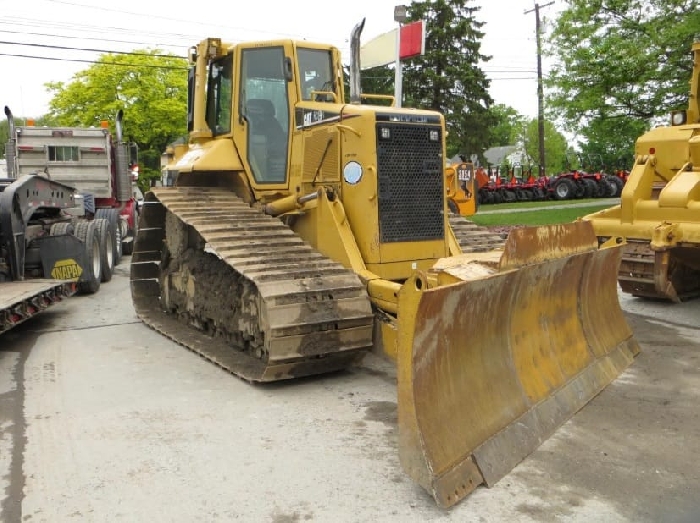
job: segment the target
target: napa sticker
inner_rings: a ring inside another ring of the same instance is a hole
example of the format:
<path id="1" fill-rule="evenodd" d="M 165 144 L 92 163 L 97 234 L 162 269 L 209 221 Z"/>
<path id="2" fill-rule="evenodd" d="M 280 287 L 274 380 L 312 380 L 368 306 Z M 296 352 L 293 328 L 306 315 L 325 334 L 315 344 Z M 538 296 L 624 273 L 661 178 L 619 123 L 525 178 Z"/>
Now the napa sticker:
<path id="1" fill-rule="evenodd" d="M 78 263 L 74 260 L 69 258 L 57 261 L 50 273 L 51 277 L 58 280 L 78 280 L 82 273 L 82 269 Z"/>

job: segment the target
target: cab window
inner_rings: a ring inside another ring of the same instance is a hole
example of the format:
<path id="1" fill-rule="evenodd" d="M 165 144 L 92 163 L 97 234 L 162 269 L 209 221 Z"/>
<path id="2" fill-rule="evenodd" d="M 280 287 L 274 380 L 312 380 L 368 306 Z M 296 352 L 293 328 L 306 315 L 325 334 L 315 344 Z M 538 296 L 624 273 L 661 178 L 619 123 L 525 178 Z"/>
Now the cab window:
<path id="1" fill-rule="evenodd" d="M 247 158 L 257 182 L 265 183 L 282 183 L 286 181 L 287 169 L 287 158 L 289 135 L 289 101 L 287 87 L 288 83 L 284 74 L 284 50 L 280 47 L 246 49 L 242 50 L 241 67 L 241 87 L 242 113 L 247 125 Z"/>
<path id="2" fill-rule="evenodd" d="M 209 76 L 207 86 L 206 121 L 214 136 L 231 132 L 232 87 L 232 55 L 228 55 L 212 62 L 209 67 Z"/>
<path id="3" fill-rule="evenodd" d="M 334 79 L 332 73 L 332 59 L 331 54 L 328 50 L 323 50 L 299 48 L 297 52 L 298 56 L 298 64 L 301 77 L 302 96 L 302 100 L 332 101 L 332 97 L 328 95 L 313 95 L 314 92 L 329 91 L 335 91 Z"/>

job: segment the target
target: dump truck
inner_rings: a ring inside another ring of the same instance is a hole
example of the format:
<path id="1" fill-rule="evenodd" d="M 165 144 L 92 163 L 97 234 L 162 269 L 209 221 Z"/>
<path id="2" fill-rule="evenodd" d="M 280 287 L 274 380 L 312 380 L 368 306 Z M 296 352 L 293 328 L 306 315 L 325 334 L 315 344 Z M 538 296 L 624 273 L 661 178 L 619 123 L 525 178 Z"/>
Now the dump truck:
<path id="1" fill-rule="evenodd" d="M 677 302 L 700 295 L 700 179 L 700 39 L 696 39 L 691 48 L 693 64 L 688 109 L 671 112 L 671 126 L 657 127 L 647 132 L 637 139 L 633 164 L 622 191 L 620 205 L 583 217 L 592 224 L 596 234 L 603 242 L 613 236 L 626 238 L 626 243 L 617 279 L 623 291 L 637 297 L 661 299 Z"/>
<path id="2" fill-rule="evenodd" d="M 101 265 L 100 251 L 98 245 L 98 233 L 94 222 L 86 222 L 76 226 L 73 217 L 65 211 L 76 206 L 74 189 L 40 175 L 23 175 L 16 179 L 0 178 L 0 334 L 5 332 L 77 292 L 81 286 L 85 289 L 99 288 Z"/>
<path id="3" fill-rule="evenodd" d="M 353 367 L 371 350 L 384 355 L 396 363 L 400 462 L 407 475 L 428 491 L 442 508 L 452 506 L 480 485 L 493 485 L 630 364 L 638 348 L 618 302 L 615 276 L 621 253 L 616 238 L 600 247 L 589 223 L 514 230 L 503 246 L 483 252 L 469 252 L 482 235 L 462 234 L 452 227 L 446 197 L 444 116 L 440 112 L 366 103 L 359 87 L 359 41 L 364 21 L 353 28 L 349 102 L 345 98 L 340 50 L 320 43 L 286 40 L 231 44 L 210 37 L 191 47 L 189 77 L 188 148 L 168 170 L 176 173 L 173 187 L 155 187 L 145 195 L 130 273 L 132 297 L 137 314 L 147 325 L 246 381 L 262 384 Z"/>
<path id="4" fill-rule="evenodd" d="M 115 120 L 115 136 L 113 137 L 107 121 L 101 121 L 98 127 L 35 126 L 30 120 L 26 126 L 16 126 L 11 112 L 7 107 L 6 112 L 11 130 L 6 152 L 9 176 L 14 177 L 33 172 L 46 172 L 52 179 L 76 188 L 84 203 L 87 219 L 97 218 L 106 220 L 108 225 L 107 237 L 111 260 L 104 259 L 102 281 L 110 281 L 114 266 L 120 262 L 122 255 L 132 253 L 138 213 L 137 203 L 134 194 L 134 183 L 138 175 L 138 149 L 136 144 L 126 143 L 123 138 L 123 110 L 118 110 Z"/>

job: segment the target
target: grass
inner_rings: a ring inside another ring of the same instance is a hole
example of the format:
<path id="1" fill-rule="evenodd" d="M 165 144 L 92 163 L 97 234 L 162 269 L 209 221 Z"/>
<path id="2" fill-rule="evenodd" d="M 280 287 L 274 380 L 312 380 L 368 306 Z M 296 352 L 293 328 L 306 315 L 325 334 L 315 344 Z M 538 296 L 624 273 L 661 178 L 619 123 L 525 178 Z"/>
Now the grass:
<path id="1" fill-rule="evenodd" d="M 588 198 L 586 199 L 564 200 L 555 200 L 533 201 L 495 204 L 483 204 L 480 207 L 481 210 L 488 210 L 490 211 L 527 208 L 536 207 L 555 207 L 575 203 L 585 203 L 599 201 L 599 198 Z"/>
<path id="2" fill-rule="evenodd" d="M 557 205 L 552 208 L 513 213 L 507 213 L 509 212 L 489 214 L 468 216 L 467 219 L 479 225 L 488 226 L 515 225 L 545 225 L 572 222 L 581 217 L 611 207 L 607 205 L 573 208 L 557 208 Z M 502 207 L 500 206 L 487 206 L 481 207 L 495 210 Z M 515 206 L 521 209 L 526 204 L 535 202 L 524 202 Z M 540 204 L 549 202 L 537 202 Z"/>

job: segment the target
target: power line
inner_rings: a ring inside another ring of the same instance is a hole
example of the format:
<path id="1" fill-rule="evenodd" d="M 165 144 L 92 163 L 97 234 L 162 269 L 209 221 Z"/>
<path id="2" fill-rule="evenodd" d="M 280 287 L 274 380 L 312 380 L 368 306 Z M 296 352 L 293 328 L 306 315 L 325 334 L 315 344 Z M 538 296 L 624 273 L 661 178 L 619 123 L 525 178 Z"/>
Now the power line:
<path id="1" fill-rule="evenodd" d="M 51 49 L 68 50 L 116 54 L 120 55 L 143 56 L 162 58 L 181 58 L 185 59 L 186 57 L 171 55 L 155 54 L 136 52 L 114 51 L 100 49 L 59 46 L 46 44 L 30 43 L 22 43 L 6 41 L 0 41 L 0 44 L 25 46 Z"/>
<path id="2" fill-rule="evenodd" d="M 95 60 L 51 57 L 21 54 L 5 53 L 0 52 L 0 56 L 14 57 L 21 58 L 54 61 L 72 62 L 104 65 L 111 66 L 129 67 L 133 69 L 144 68 L 149 68 L 186 71 L 186 67 L 171 66 L 150 64 L 132 64 L 116 62 L 106 62 Z"/>
<path id="3" fill-rule="evenodd" d="M 96 41 L 115 43 L 122 43 L 140 46 L 148 45 L 147 43 L 127 40 L 110 39 L 85 36 L 65 35 L 25 31 L 17 31 L 0 28 L 0 33 L 15 34 L 49 37 L 50 38 L 57 38 L 72 39 Z M 163 47 L 180 47 L 185 45 L 179 43 L 177 44 L 162 44 Z M 0 25 L 8 23 L 0 21 Z"/>
<path id="4" fill-rule="evenodd" d="M 233 27 L 229 25 L 219 24 L 214 24 L 170 17 L 159 15 L 155 16 L 116 9 L 100 6 L 89 5 L 61 0 L 43 0 L 49 3 L 59 4 L 82 8 L 87 8 L 107 12 L 114 12 L 144 18 L 157 18 L 163 20 L 188 24 L 193 24 L 208 27 L 216 27 L 225 28 L 226 30 L 256 32 L 254 33 L 277 35 L 282 35 L 300 39 L 304 38 L 302 35 L 276 32 L 272 31 L 267 31 L 258 29 L 252 30 L 246 27 Z"/>

